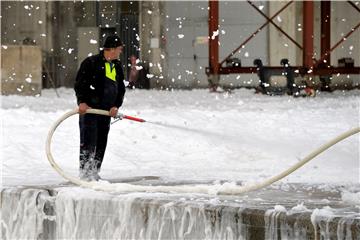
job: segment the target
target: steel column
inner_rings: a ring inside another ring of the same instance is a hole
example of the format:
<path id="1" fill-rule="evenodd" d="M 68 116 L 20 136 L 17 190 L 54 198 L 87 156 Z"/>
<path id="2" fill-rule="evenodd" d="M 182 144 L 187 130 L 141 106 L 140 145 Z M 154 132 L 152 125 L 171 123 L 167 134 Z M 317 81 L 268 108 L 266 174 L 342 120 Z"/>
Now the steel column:
<path id="1" fill-rule="evenodd" d="M 209 1 L 209 25 L 208 23 L 209 29 L 209 64 L 210 72 L 216 76 L 219 72 L 219 44 L 218 46 L 219 40 L 219 34 L 214 34 L 214 33 L 219 31 L 218 27 L 219 11 L 219 4 L 217 0 L 213 1 Z"/>
<path id="2" fill-rule="evenodd" d="M 303 66 L 309 69 L 313 67 L 313 60 L 314 44 L 313 42 L 314 38 L 313 33 L 314 35 L 314 5 L 313 1 L 304 1 L 303 4 Z"/>
<path id="3" fill-rule="evenodd" d="M 321 1 L 321 56 L 324 56 L 323 62 L 325 63 L 326 61 L 326 66 L 331 65 L 330 61 L 331 59 L 331 53 L 329 52 L 331 45 L 330 47 L 331 33 L 331 25 L 330 21 L 331 17 L 331 2 L 329 1 Z"/>

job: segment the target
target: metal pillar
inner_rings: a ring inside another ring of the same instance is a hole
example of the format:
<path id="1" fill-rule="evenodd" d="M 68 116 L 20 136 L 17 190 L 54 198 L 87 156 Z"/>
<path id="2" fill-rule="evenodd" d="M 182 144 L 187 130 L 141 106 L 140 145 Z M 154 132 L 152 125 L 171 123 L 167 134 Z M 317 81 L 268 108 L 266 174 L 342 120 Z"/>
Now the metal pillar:
<path id="1" fill-rule="evenodd" d="M 314 45 L 313 41 L 314 37 L 313 35 L 314 31 L 314 5 L 313 1 L 304 1 L 303 4 L 303 66 L 306 68 L 311 69 L 313 66 L 313 59 Z"/>
<path id="2" fill-rule="evenodd" d="M 330 62 L 331 58 L 331 54 L 329 51 L 331 47 L 330 45 L 331 35 L 331 25 L 330 21 L 331 17 L 331 2 L 329 1 L 321 1 L 321 52 L 321 56 L 324 56 L 323 62 L 327 64 L 325 65 L 328 66 L 332 64 Z"/>
<path id="3" fill-rule="evenodd" d="M 219 2 L 217 0 L 213 1 L 209 1 L 209 24 L 208 22 L 209 29 L 209 73 L 210 73 L 209 77 L 209 81 L 210 87 L 214 87 L 215 88 L 219 81 L 219 44 L 218 46 L 219 40 L 219 34 L 214 34 L 220 30 L 218 30 L 219 26 L 218 22 L 219 16 Z"/>

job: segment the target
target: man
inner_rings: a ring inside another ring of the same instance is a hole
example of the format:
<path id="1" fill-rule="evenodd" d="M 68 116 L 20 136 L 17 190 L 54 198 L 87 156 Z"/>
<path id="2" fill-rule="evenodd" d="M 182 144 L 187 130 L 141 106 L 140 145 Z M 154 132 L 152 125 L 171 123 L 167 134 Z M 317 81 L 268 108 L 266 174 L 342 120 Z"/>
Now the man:
<path id="1" fill-rule="evenodd" d="M 88 108 L 92 108 L 101 109 L 109 111 L 111 117 L 117 116 L 118 108 L 122 105 L 125 92 L 124 79 L 124 75 L 121 63 L 118 59 L 123 49 L 122 42 L 118 36 L 113 35 L 106 38 L 104 45 L 104 50 L 97 55 L 86 58 L 82 63 L 78 71 L 74 88 L 76 93 L 77 101 L 79 106 L 80 148 L 80 179 L 88 181 L 98 181 L 100 178 L 99 174 L 105 151 L 107 145 L 107 141 L 111 118 L 107 116 L 92 114 L 84 114 Z"/>
<path id="2" fill-rule="evenodd" d="M 130 65 L 128 69 L 128 76 L 129 88 L 135 88 L 138 78 L 139 72 L 137 64 L 137 59 L 135 55 L 131 55 L 130 58 Z"/>
<path id="3" fill-rule="evenodd" d="M 127 87 L 131 89 L 137 88 L 140 89 L 148 89 L 150 88 L 150 84 L 149 80 L 147 76 L 148 72 L 148 68 L 145 67 L 139 60 L 135 55 L 131 55 L 129 59 L 130 60 L 130 64 L 128 66 L 127 77 L 129 84 Z"/>

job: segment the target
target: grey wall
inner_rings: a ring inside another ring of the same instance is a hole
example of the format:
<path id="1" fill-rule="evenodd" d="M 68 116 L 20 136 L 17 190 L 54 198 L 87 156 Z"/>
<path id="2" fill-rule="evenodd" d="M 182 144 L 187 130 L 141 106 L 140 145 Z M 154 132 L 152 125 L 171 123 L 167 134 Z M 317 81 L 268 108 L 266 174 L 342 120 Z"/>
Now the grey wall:
<path id="1" fill-rule="evenodd" d="M 41 72 L 42 58 L 41 51 L 40 47 L 34 46 L 19 46 L 11 45 L 7 46 L 1 50 L 1 55 L 2 59 L 4 59 L 1 63 L 1 94 L 7 95 L 11 94 L 22 95 L 40 95 L 42 87 L 41 77 L 42 71 Z"/>
<path id="2" fill-rule="evenodd" d="M 203 45 L 195 45 L 194 42 L 195 38 L 199 36 L 208 36 L 207 23 L 208 15 L 207 2 L 166 2 L 165 9 L 166 15 L 164 23 L 164 33 L 166 40 L 166 60 L 168 70 L 167 75 L 167 84 L 171 87 L 177 87 L 181 86 L 188 87 L 195 87 L 204 83 L 204 79 L 207 84 L 204 68 L 203 67 L 208 65 L 208 51 L 207 44 Z M 196 61 L 194 58 L 196 55 Z"/>
<path id="3" fill-rule="evenodd" d="M 360 22 L 360 15 L 358 11 L 347 3 L 341 2 L 332 2 L 332 6 L 331 11 L 332 16 L 331 25 L 332 25 L 331 32 L 331 46 L 333 46 L 346 34 L 354 27 Z M 355 65 L 360 66 L 360 29 L 357 29 L 342 45 L 335 49 L 333 53 L 332 52 L 331 62 L 333 65 L 337 65 L 337 59 L 344 57 L 352 57 L 355 61 Z M 358 9 L 360 6 L 358 5 Z"/>
<path id="4" fill-rule="evenodd" d="M 28 37 L 34 40 L 36 45 L 40 46 L 44 49 L 50 48 L 52 47 L 52 43 L 48 37 L 48 33 L 50 22 L 46 21 L 51 14 L 51 10 L 48 4 L 44 2 L 34 2 L 26 1 L 22 2 L 8 1 L 1 1 L 1 39 L 2 45 L 15 45 L 22 44 L 23 40 Z"/>
<path id="5" fill-rule="evenodd" d="M 84 59 L 90 55 L 94 55 L 98 53 L 99 49 L 99 28 L 97 27 L 78 27 L 78 34 L 77 32 L 78 37 L 77 48 L 77 53 L 78 67 L 79 69 L 81 63 Z"/>
<path id="6" fill-rule="evenodd" d="M 77 46 L 77 35 L 76 22 L 74 18 L 74 3 L 70 2 L 41 2 L 29 1 L 19 2 L 1 1 L 1 35 L 2 45 L 22 45 L 25 38 L 32 39 L 31 43 L 40 47 L 42 51 L 43 63 L 47 65 L 47 71 L 53 77 L 56 86 L 72 86 L 74 76 L 77 66 L 76 52 Z"/>

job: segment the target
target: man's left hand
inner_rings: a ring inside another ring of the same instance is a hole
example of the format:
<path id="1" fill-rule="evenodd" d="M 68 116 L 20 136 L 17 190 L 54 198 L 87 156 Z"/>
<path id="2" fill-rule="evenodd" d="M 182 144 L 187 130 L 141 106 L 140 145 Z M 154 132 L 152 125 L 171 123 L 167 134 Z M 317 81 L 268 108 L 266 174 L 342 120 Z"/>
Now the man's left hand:
<path id="1" fill-rule="evenodd" d="M 109 113 L 111 117 L 115 117 L 116 116 L 118 112 L 118 108 L 116 107 L 112 107 L 109 112 Z"/>

